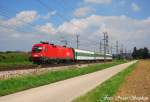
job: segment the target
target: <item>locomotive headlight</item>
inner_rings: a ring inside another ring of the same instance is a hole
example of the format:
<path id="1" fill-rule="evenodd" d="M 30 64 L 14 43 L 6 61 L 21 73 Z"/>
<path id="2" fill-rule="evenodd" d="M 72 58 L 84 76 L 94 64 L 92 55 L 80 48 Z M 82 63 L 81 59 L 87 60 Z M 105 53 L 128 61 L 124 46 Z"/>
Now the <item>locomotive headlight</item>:
<path id="1" fill-rule="evenodd" d="M 68 56 L 70 56 L 70 53 L 68 52 L 65 54 Z"/>
<path id="2" fill-rule="evenodd" d="M 32 56 L 37 57 L 40 56 L 36 54 Z"/>

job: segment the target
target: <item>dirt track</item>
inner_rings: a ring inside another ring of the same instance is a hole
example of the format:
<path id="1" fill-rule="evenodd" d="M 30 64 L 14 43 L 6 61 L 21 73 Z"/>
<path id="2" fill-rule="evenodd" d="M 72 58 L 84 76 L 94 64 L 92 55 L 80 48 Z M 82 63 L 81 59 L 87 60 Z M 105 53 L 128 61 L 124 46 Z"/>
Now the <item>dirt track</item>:
<path id="1" fill-rule="evenodd" d="M 131 62 L 115 66 L 99 71 L 85 75 L 84 75 L 77 77 L 73 78 L 58 82 L 48 85 L 43 86 L 36 88 L 31 89 L 24 91 L 9 95 L 1 97 L 0 98 L 0 102 L 69 102 L 75 98 L 80 96 L 81 95 L 82 95 L 94 88 L 98 85 L 100 84 L 114 75 L 126 68 L 130 65 L 136 62 L 134 61 L 132 62 Z"/>
<path id="2" fill-rule="evenodd" d="M 139 61 L 139 63 L 137 64 L 136 69 L 125 79 L 125 82 L 122 85 L 119 90 L 118 93 L 116 94 L 116 96 L 114 97 L 121 96 L 123 98 L 124 97 L 124 98 L 131 98 L 131 99 L 125 99 L 125 101 L 123 101 L 122 99 L 119 102 L 122 102 L 122 101 L 124 102 L 150 102 L 150 60 L 142 60 L 142 61 Z M 137 98 L 142 98 L 143 95 L 143 99 L 140 100 L 137 100 Z M 133 99 L 133 98 L 136 98 L 136 99 Z M 133 99 L 132 101 L 131 99 Z M 116 102 L 116 101 L 115 101 Z M 118 102 L 118 101 L 117 102 Z"/>

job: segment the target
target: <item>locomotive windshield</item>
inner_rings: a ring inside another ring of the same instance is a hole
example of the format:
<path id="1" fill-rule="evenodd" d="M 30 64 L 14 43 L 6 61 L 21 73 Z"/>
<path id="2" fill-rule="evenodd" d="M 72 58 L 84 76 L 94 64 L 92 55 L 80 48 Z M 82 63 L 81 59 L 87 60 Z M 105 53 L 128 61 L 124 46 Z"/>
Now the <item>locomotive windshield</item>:
<path id="1" fill-rule="evenodd" d="M 34 52 L 38 53 L 42 51 L 42 47 L 38 46 L 36 46 L 33 48 L 33 52 Z"/>

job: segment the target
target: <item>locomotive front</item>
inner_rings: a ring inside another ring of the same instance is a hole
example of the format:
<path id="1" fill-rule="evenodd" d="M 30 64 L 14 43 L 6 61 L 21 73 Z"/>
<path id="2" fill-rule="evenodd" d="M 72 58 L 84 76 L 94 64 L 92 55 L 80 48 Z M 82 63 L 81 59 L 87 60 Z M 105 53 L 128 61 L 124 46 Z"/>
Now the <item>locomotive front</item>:
<path id="1" fill-rule="evenodd" d="M 32 48 L 32 53 L 31 54 L 33 63 L 34 62 L 40 62 L 40 61 L 43 56 L 43 48 L 44 48 L 43 44 L 35 44 Z"/>
<path id="2" fill-rule="evenodd" d="M 59 63 L 66 62 L 70 62 L 74 61 L 74 53 L 72 48 L 61 46 L 48 43 L 44 42 L 41 43 L 37 44 L 35 44 L 32 48 L 32 61 L 34 62 L 38 62 L 39 64 L 42 63 Z"/>

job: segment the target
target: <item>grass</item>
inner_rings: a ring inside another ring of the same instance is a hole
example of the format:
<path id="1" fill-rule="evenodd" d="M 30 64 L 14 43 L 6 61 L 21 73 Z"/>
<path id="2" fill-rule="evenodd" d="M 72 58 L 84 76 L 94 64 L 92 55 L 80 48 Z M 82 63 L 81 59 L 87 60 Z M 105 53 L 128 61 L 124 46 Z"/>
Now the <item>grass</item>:
<path id="1" fill-rule="evenodd" d="M 34 66 L 32 67 L 37 66 L 35 65 L 31 62 L 29 60 L 30 54 L 26 52 L 2 52 L 4 53 L 0 53 L 0 70 L 7 69 L 5 68 L 11 69 L 16 68 L 23 67 Z"/>
<path id="2" fill-rule="evenodd" d="M 118 90 L 118 89 L 123 82 L 126 76 L 130 73 L 131 73 L 134 68 L 135 68 L 136 64 L 134 64 L 130 66 L 126 69 L 114 76 L 106 81 L 100 85 L 96 87 L 96 88 L 84 95 L 72 101 L 75 102 L 109 102 L 111 100 L 111 96 L 113 96 Z"/>
<path id="3" fill-rule="evenodd" d="M 21 62 L 25 62 L 29 61 L 29 57 L 30 55 L 28 53 L 24 52 L 12 52 L 8 53 L 6 52 L 4 53 L 0 53 L 0 63 L 5 63 L 16 62 L 14 63 L 19 62 L 17 63 Z"/>
<path id="4" fill-rule="evenodd" d="M 29 75 L 17 77 L 12 78 L 4 80 L 0 80 L 0 96 L 6 95 L 9 94 L 20 91 L 31 88 L 36 87 L 43 85 L 49 84 L 55 82 L 69 78 L 85 74 L 93 72 L 107 68 L 112 66 L 126 62 L 127 61 L 114 61 L 110 63 L 100 64 L 93 65 L 83 68 L 76 68 L 54 71 L 50 71 L 39 75 L 35 74 L 37 75 Z"/>

